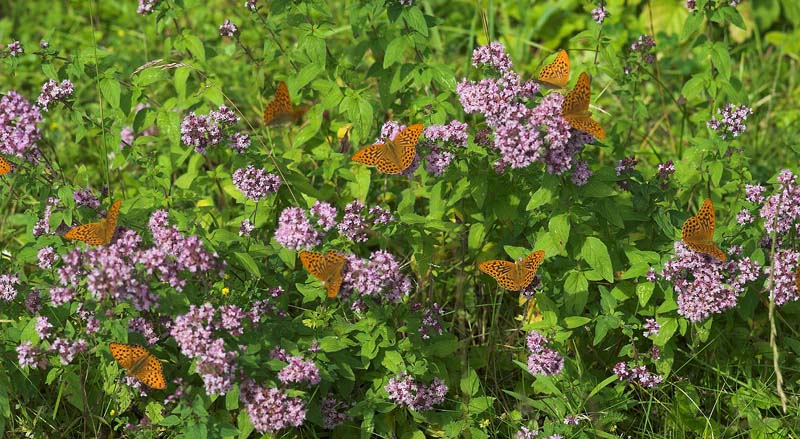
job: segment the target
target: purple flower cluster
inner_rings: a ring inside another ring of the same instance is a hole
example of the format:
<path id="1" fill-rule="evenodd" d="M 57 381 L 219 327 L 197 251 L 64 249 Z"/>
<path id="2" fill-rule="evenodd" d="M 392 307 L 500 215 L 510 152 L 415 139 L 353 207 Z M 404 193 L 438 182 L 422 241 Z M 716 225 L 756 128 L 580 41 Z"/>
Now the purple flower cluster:
<path id="1" fill-rule="evenodd" d="M 305 420 L 307 411 L 303 401 L 299 398 L 291 398 L 277 388 L 264 388 L 247 379 L 241 386 L 240 398 L 244 403 L 251 421 L 256 430 L 261 433 L 273 433 L 290 426 L 297 427 L 301 426 Z"/>
<path id="2" fill-rule="evenodd" d="M 312 218 L 316 218 L 316 225 L 321 227 L 322 231 L 327 232 L 333 228 L 336 225 L 337 209 L 327 202 L 317 200 L 310 209 L 309 212 Z"/>
<path id="3" fill-rule="evenodd" d="M 41 93 L 37 99 L 38 106 L 45 111 L 47 111 L 50 104 L 56 102 L 64 102 L 74 93 L 74 85 L 68 79 L 62 80 L 60 84 L 56 81 L 51 79 L 43 84 Z"/>
<path id="4" fill-rule="evenodd" d="M 654 50 L 653 50 L 656 44 L 654 38 L 648 35 L 641 35 L 630 47 L 630 52 L 639 55 L 646 64 L 653 64 L 655 60 Z"/>
<path id="5" fill-rule="evenodd" d="M 571 177 L 571 182 L 577 186 L 582 186 L 586 184 L 593 173 L 590 169 L 587 161 L 578 161 L 575 165 L 573 173 Z"/>
<path id="6" fill-rule="evenodd" d="M 298 250 L 309 249 L 319 244 L 321 236 L 319 232 L 312 226 L 303 209 L 298 207 L 290 207 L 283 210 L 279 218 L 278 226 L 275 232 L 275 239 L 283 247 L 293 250 Z"/>
<path id="7" fill-rule="evenodd" d="M 354 200 L 345 207 L 344 215 L 338 226 L 339 233 L 348 239 L 354 242 L 364 242 L 368 240 L 368 232 L 374 225 L 381 224 L 386 224 L 394 220 L 391 213 L 380 207 L 376 206 L 368 210 L 369 216 L 362 215 L 365 205 L 358 200 Z"/>
<path id="8" fill-rule="evenodd" d="M 0 153 L 20 157 L 32 162 L 37 162 L 40 156 L 36 143 L 41 139 L 41 133 L 37 125 L 43 121 L 39 108 L 32 105 L 21 95 L 15 91 L 10 91 L 0 99 L 0 140 Z"/>
<path id="9" fill-rule="evenodd" d="M 774 271 L 770 273 L 770 267 L 765 267 L 765 272 L 767 275 L 772 274 L 772 285 L 769 284 L 769 276 L 767 280 L 767 287 L 770 292 L 772 299 L 776 305 L 782 305 L 799 299 L 800 295 L 796 285 L 798 261 L 800 253 L 792 250 L 780 250 L 775 252 L 774 261 Z"/>
<path id="10" fill-rule="evenodd" d="M 691 11 L 694 11 L 696 8 L 696 0 L 686 0 L 685 5 L 685 7 Z"/>
<path id="11" fill-rule="evenodd" d="M 229 137 L 229 147 L 239 154 L 244 154 L 251 144 L 251 139 L 249 135 L 245 133 L 235 133 Z"/>
<path id="12" fill-rule="evenodd" d="M 75 190 L 73 197 L 75 202 L 77 206 L 84 206 L 88 207 L 92 209 L 96 209 L 100 206 L 100 202 L 98 198 L 89 187 L 83 189 Z"/>
<path id="13" fill-rule="evenodd" d="M 0 299 L 7 302 L 14 300 L 18 292 L 17 291 L 15 285 L 19 285 L 19 280 L 16 276 L 12 275 L 5 274 L 0 276 Z"/>
<path id="14" fill-rule="evenodd" d="M 207 148 L 221 143 L 224 137 L 223 131 L 233 126 L 238 120 L 234 112 L 227 107 L 223 105 L 216 111 L 211 111 L 207 116 L 203 115 L 198 115 L 193 112 L 184 118 L 181 124 L 181 136 L 182 142 L 188 146 L 192 146 L 197 153 L 204 154 Z"/>
<path id="15" fill-rule="evenodd" d="M 134 332 L 138 333 L 144 337 L 148 344 L 148 345 L 152 345 L 157 342 L 159 338 L 155 331 L 153 324 L 141 317 L 137 317 L 132 319 L 128 321 L 128 329 Z"/>
<path id="16" fill-rule="evenodd" d="M 146 248 L 141 246 L 142 238 L 133 230 L 124 230 L 118 233 L 118 238 L 109 245 L 86 249 L 79 247 L 61 256 L 63 264 L 58 269 L 60 287 L 51 288 L 51 299 L 55 305 L 71 300 L 75 294 L 73 287 L 86 278 L 86 288 L 97 301 L 109 298 L 119 301 L 129 301 L 139 310 L 150 310 L 157 302 L 158 296 L 151 291 L 148 276 L 157 274 L 157 279 L 180 291 L 187 281 L 179 277 L 180 272 L 188 272 L 197 275 L 217 267 L 216 254 L 209 254 L 203 247 L 199 238 L 195 236 L 184 237 L 175 227 L 169 227 L 166 222 L 166 211 L 156 211 L 150 219 L 150 228 L 154 237 L 154 247 Z"/>
<path id="17" fill-rule="evenodd" d="M 674 289 L 678 294 L 678 313 L 693 322 L 698 322 L 706 319 L 712 314 L 720 313 L 735 306 L 738 296 L 744 289 L 745 283 L 756 280 L 761 273 L 761 266 L 756 262 L 748 258 L 737 260 L 720 261 L 716 259 L 690 250 L 680 241 L 676 241 L 674 247 L 676 256 L 665 264 L 662 275 L 665 279 L 673 282 Z"/>
<path id="18" fill-rule="evenodd" d="M 440 378 L 434 378 L 430 385 L 425 385 L 418 382 L 411 376 L 407 372 L 403 372 L 395 378 L 390 379 L 388 383 L 385 387 L 390 399 L 396 404 L 407 406 L 413 410 L 420 412 L 429 410 L 443 402 L 448 390 L 448 388 Z"/>
<path id="19" fill-rule="evenodd" d="M 454 120 L 446 125 L 430 125 L 425 128 L 423 134 L 426 140 L 426 143 L 433 144 L 430 152 L 425 159 L 427 162 L 426 170 L 434 176 L 440 176 L 450 164 L 455 154 L 445 147 L 450 146 L 461 148 L 466 148 L 468 139 L 467 130 L 467 124 Z"/>
<path id="20" fill-rule="evenodd" d="M 36 223 L 33 228 L 32 234 L 35 237 L 50 233 L 50 227 L 49 220 L 52 213 L 52 209 L 60 203 L 60 199 L 53 197 L 49 197 L 45 205 L 45 210 L 43 216 Z"/>
<path id="21" fill-rule="evenodd" d="M 425 308 L 422 314 L 421 324 L 419 328 L 419 332 L 422 339 L 429 339 L 431 332 L 434 332 L 443 335 L 443 327 L 441 317 L 445 314 L 444 307 L 439 305 L 438 303 L 433 303 L 430 308 Z"/>
<path id="22" fill-rule="evenodd" d="M 52 246 L 46 246 L 39 250 L 37 254 L 38 262 L 38 266 L 42 269 L 50 269 L 55 261 L 56 259 L 56 254 Z"/>
<path id="23" fill-rule="evenodd" d="M 344 299 L 356 289 L 363 296 L 371 296 L 377 299 L 381 299 L 394 303 L 401 301 L 403 297 L 410 293 L 412 285 L 410 277 L 403 275 L 400 266 L 392 254 L 383 250 L 379 250 L 372 253 L 368 260 L 359 258 L 353 255 L 347 255 L 347 262 L 345 268 L 341 295 Z"/>
<path id="24" fill-rule="evenodd" d="M 632 156 L 623 158 L 624 159 L 619 160 L 616 169 L 616 175 L 620 176 L 623 174 L 632 174 L 638 162 L 633 155 Z"/>
<path id="25" fill-rule="evenodd" d="M 539 432 L 537 429 L 530 429 L 526 426 L 521 426 L 519 430 L 515 433 L 515 439 L 534 439 L 538 436 Z"/>
<path id="26" fill-rule="evenodd" d="M 793 228 L 797 229 L 797 223 L 800 218 L 800 185 L 796 185 L 796 177 L 790 170 L 782 170 L 777 179 L 780 185 L 777 191 L 772 195 L 766 198 L 760 211 L 760 215 L 764 220 L 764 228 L 768 234 L 775 232 L 779 234 L 786 234 Z M 763 188 L 759 186 L 750 186 L 746 188 L 748 200 L 763 199 Z"/>
<path id="27" fill-rule="evenodd" d="M 225 19 L 223 23 L 219 28 L 219 35 L 229 37 L 234 37 L 239 31 L 237 26 L 228 19 Z"/>
<path id="28" fill-rule="evenodd" d="M 223 338 L 213 336 L 215 309 L 209 302 L 199 306 L 191 305 L 189 310 L 186 314 L 177 316 L 170 330 L 170 335 L 175 339 L 183 354 L 189 358 L 196 359 L 196 372 L 201 375 L 207 394 L 223 394 L 229 391 L 232 387 L 237 369 L 235 352 L 226 351 Z"/>
<path id="29" fill-rule="evenodd" d="M 345 422 L 349 418 L 346 412 L 345 402 L 329 396 L 322 401 L 320 410 L 323 418 L 323 429 L 331 430 Z"/>
<path id="30" fill-rule="evenodd" d="M 255 228 L 255 227 L 249 219 L 246 219 L 241 222 L 240 227 L 239 236 L 250 236 L 250 235 Z"/>
<path id="31" fill-rule="evenodd" d="M 23 341 L 16 349 L 18 356 L 18 360 L 20 367 L 24 367 L 28 366 L 34 369 L 46 369 L 48 366 L 48 362 L 44 351 L 38 346 L 33 345 L 30 341 Z"/>
<path id="32" fill-rule="evenodd" d="M 137 13 L 141 15 L 148 15 L 152 13 L 157 5 L 162 1 L 160 0 L 139 0 L 139 4 L 137 9 Z"/>
<path id="33" fill-rule="evenodd" d="M 8 44 L 7 47 L 8 51 L 11 56 L 15 57 L 23 53 L 24 53 L 24 49 L 21 43 L 17 40 L 15 40 Z"/>
<path id="34" fill-rule="evenodd" d="M 663 377 L 659 375 L 649 372 L 645 366 L 641 365 L 632 367 L 624 362 L 619 362 L 614 366 L 613 371 L 620 379 L 625 381 L 636 382 L 643 387 L 648 388 L 654 388 L 663 382 Z"/>
<path id="35" fill-rule="evenodd" d="M 41 339 L 47 339 L 51 335 L 50 331 L 53 327 L 46 316 L 40 316 L 36 318 L 35 329 Z"/>
<path id="36" fill-rule="evenodd" d="M 648 337 L 652 335 L 657 335 L 660 329 L 660 325 L 656 321 L 655 319 L 651 318 L 647 318 L 644 327 L 643 336 Z"/>
<path id="37" fill-rule="evenodd" d="M 58 354 L 63 365 L 71 364 L 77 354 L 84 352 L 88 349 L 88 343 L 83 339 L 74 340 L 74 341 L 65 339 L 60 337 L 55 339 L 50 348 L 51 351 Z"/>
<path id="38" fill-rule="evenodd" d="M 675 170 L 674 162 L 671 159 L 666 162 L 658 165 L 658 178 L 660 182 L 660 186 L 662 190 L 667 190 L 669 181 L 671 175 L 674 174 Z"/>
<path id="39" fill-rule="evenodd" d="M 258 7 L 257 6 L 257 0 L 246 0 L 244 6 L 249 10 L 252 12 L 256 12 Z"/>
<path id="40" fill-rule="evenodd" d="M 564 360 L 556 351 L 546 346 L 549 342 L 548 339 L 536 331 L 531 331 L 526 338 L 526 344 L 531 354 L 528 358 L 527 363 L 529 373 L 533 375 L 539 375 L 550 376 L 559 374 L 563 370 Z"/>
<path id="41" fill-rule="evenodd" d="M 537 161 L 544 163 L 549 173 L 559 175 L 572 168 L 574 156 L 581 151 L 584 144 L 592 140 L 592 136 L 572 131 L 570 126 L 561 115 L 562 95 L 555 93 L 545 96 L 535 108 L 529 108 L 525 103 L 538 93 L 539 85 L 531 81 L 522 82 L 518 74 L 511 70 L 511 60 L 504 54 L 502 45 L 495 42 L 475 50 L 473 57 L 475 65 L 488 64 L 498 69 L 502 75 L 499 79 L 485 79 L 475 82 L 464 80 L 457 86 L 460 102 L 466 113 L 481 113 L 494 135 L 492 147 L 500 153 L 500 158 L 495 164 L 495 171 L 501 172 L 508 168 L 524 168 Z"/>
<path id="42" fill-rule="evenodd" d="M 278 374 L 278 379 L 285 384 L 306 382 L 315 385 L 321 381 L 319 370 L 315 363 L 312 361 L 304 361 L 303 357 L 297 356 L 291 356 L 287 358 L 288 365 L 283 368 Z"/>
<path id="43" fill-rule="evenodd" d="M 608 17 L 609 14 L 602 1 L 591 11 L 592 18 L 599 24 L 603 24 L 604 20 Z"/>
<path id="44" fill-rule="evenodd" d="M 259 169 L 249 165 L 245 168 L 237 169 L 233 174 L 232 179 L 233 183 L 246 198 L 257 202 L 269 195 L 276 193 L 281 185 L 281 179 L 275 174 L 269 173 L 264 169 Z"/>
<path id="45" fill-rule="evenodd" d="M 722 139 L 726 139 L 729 135 L 736 138 L 746 130 L 746 123 L 748 116 L 753 114 L 753 110 L 745 105 L 736 106 L 732 104 L 726 104 L 723 108 L 716 110 L 721 119 L 717 119 L 717 115 L 713 117 L 707 122 L 707 126 L 714 131 L 718 132 Z"/>

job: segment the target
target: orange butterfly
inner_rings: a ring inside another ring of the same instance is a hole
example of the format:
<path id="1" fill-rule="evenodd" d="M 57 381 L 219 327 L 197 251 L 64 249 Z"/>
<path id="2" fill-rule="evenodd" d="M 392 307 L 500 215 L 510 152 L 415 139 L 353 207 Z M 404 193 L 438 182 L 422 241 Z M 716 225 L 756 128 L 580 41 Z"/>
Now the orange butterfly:
<path id="1" fill-rule="evenodd" d="M 715 228 L 715 217 L 712 199 L 706 198 L 696 216 L 689 217 L 682 226 L 682 240 L 687 247 L 694 251 L 712 256 L 722 261 L 726 261 L 726 254 L 719 249 L 713 241 L 713 237 Z"/>
<path id="2" fill-rule="evenodd" d="M 534 82 L 538 83 L 548 88 L 555 89 L 562 89 L 566 88 L 569 79 L 570 69 L 570 65 L 568 56 L 566 50 L 561 50 L 557 55 L 553 62 L 543 67 L 538 76 Z"/>
<path id="3" fill-rule="evenodd" d="M 265 108 L 263 115 L 264 123 L 269 126 L 274 126 L 281 125 L 288 122 L 295 122 L 301 119 L 306 112 L 306 108 L 294 108 L 291 103 L 289 92 L 286 83 L 280 80 L 274 98 Z"/>
<path id="4" fill-rule="evenodd" d="M 115 231 L 119 211 L 121 204 L 121 200 L 116 200 L 109 210 L 107 216 L 99 221 L 77 226 L 69 230 L 64 236 L 65 239 L 82 241 L 90 245 L 106 245 L 110 243 Z"/>
<path id="5" fill-rule="evenodd" d="M 376 166 L 379 171 L 388 174 L 398 174 L 406 170 L 412 163 L 416 154 L 416 145 L 423 129 L 423 124 L 415 124 L 407 127 L 398 133 L 392 140 L 388 140 L 383 144 L 374 144 L 361 149 L 354 154 L 352 159 L 357 162 Z"/>
<path id="6" fill-rule="evenodd" d="M 480 270 L 496 279 L 500 286 L 510 291 L 519 291 L 528 286 L 533 280 L 537 270 L 544 258 L 545 254 L 544 250 L 539 250 L 532 253 L 528 256 L 520 261 L 491 260 L 483 262 L 479 266 Z"/>
<path id="7" fill-rule="evenodd" d="M 605 138 L 605 132 L 598 122 L 592 119 L 589 109 L 589 103 L 591 95 L 590 80 L 589 75 L 582 71 L 575 86 L 564 98 L 562 105 L 562 115 L 572 128 L 588 133 L 601 140 Z"/>
<path id="8" fill-rule="evenodd" d="M 162 370 L 161 362 L 154 356 L 149 353 L 146 348 L 136 345 L 117 343 L 113 342 L 109 344 L 109 349 L 114 359 L 132 375 L 148 386 L 155 389 L 165 389 L 166 383 Z"/>
<path id="9" fill-rule="evenodd" d="M 4 175 L 7 174 L 12 171 L 12 164 L 2 157 L 0 157 L 0 175 Z"/>
<path id="10" fill-rule="evenodd" d="M 299 255 L 302 263 L 306 270 L 321 281 L 326 288 L 328 298 L 334 298 L 338 295 L 343 279 L 342 269 L 343 269 L 346 259 L 345 255 L 332 250 L 325 255 L 318 253 L 305 251 L 301 251 Z"/>

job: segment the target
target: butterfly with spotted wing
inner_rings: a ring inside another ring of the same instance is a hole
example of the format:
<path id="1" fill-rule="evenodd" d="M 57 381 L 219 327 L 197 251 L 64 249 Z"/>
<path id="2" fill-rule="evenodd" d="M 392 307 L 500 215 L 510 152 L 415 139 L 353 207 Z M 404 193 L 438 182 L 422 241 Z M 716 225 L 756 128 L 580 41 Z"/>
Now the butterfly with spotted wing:
<path id="1" fill-rule="evenodd" d="M 535 251 L 525 258 L 519 261 L 491 260 L 481 263 L 478 268 L 485 273 L 495 278 L 499 285 L 509 291 L 519 291 L 528 286 L 533 280 L 537 270 L 544 258 L 545 254 L 543 250 Z"/>
<path id="2" fill-rule="evenodd" d="M 149 353 L 147 349 L 141 346 L 137 345 L 118 343 L 113 342 L 109 344 L 109 350 L 114 358 L 130 375 L 135 377 L 148 386 L 155 389 L 162 389 L 166 388 L 166 382 L 162 370 L 161 362 L 154 356 Z"/>
<path id="3" fill-rule="evenodd" d="M 116 200 L 109 210 L 107 216 L 99 221 L 77 226 L 69 230 L 64 236 L 65 239 L 82 241 L 90 245 L 106 245 L 110 243 L 115 231 L 118 216 L 121 204 L 121 200 Z"/>
<path id="4" fill-rule="evenodd" d="M 280 81 L 276 90 L 274 98 L 264 109 L 263 118 L 265 125 L 272 126 L 276 126 L 291 122 L 295 122 L 301 119 L 305 113 L 307 109 L 302 107 L 298 108 L 292 106 L 288 88 L 284 81 Z"/>
<path id="5" fill-rule="evenodd" d="M 590 134 L 599 139 L 605 139 L 605 132 L 598 122 L 592 119 L 589 109 L 589 105 L 591 93 L 590 79 L 588 73 L 582 72 L 579 77 L 575 86 L 564 98 L 562 105 L 562 115 L 572 128 Z"/>
<path id="6" fill-rule="evenodd" d="M 570 71 L 570 65 L 569 58 L 565 50 L 560 50 L 553 62 L 543 67 L 538 76 L 534 81 L 535 82 L 547 88 L 554 89 L 562 89 L 566 88 L 569 79 Z"/>
<path id="7" fill-rule="evenodd" d="M 406 170 L 412 163 L 416 154 L 416 145 L 423 129 L 423 124 L 415 124 L 407 127 L 399 132 L 393 139 L 381 144 L 374 144 L 363 148 L 355 153 L 352 157 L 354 161 L 374 166 L 380 171 L 387 174 L 399 174 Z"/>
<path id="8" fill-rule="evenodd" d="M 332 250 L 325 254 L 305 251 L 301 251 L 299 255 L 301 261 L 306 270 L 321 281 L 326 288 L 327 296 L 334 299 L 338 294 L 343 280 L 342 270 L 346 261 L 345 255 Z"/>
<path id="9" fill-rule="evenodd" d="M 693 251 L 709 255 L 719 260 L 726 261 L 726 254 L 719 249 L 713 241 L 713 237 L 715 228 L 715 217 L 713 204 L 710 198 L 706 198 L 696 216 L 689 217 L 684 223 L 681 230 L 683 243 Z"/>

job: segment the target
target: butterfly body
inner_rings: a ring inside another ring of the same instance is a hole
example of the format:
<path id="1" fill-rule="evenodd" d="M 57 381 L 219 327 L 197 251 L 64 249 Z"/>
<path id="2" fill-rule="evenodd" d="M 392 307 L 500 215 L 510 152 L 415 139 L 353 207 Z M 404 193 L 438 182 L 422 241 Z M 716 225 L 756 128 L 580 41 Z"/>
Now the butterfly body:
<path id="1" fill-rule="evenodd" d="M 264 123 L 269 126 L 276 126 L 291 122 L 295 122 L 301 119 L 306 112 L 306 108 L 296 108 L 292 106 L 289 93 L 288 88 L 285 82 L 281 81 L 278 85 L 274 98 L 265 108 L 263 115 Z"/>
<path id="2" fill-rule="evenodd" d="M 566 88 L 569 79 L 570 71 L 570 63 L 566 50 L 561 50 L 557 55 L 553 62 L 543 67 L 538 76 L 534 81 L 545 87 L 553 89 L 562 89 Z"/>
<path id="3" fill-rule="evenodd" d="M 724 262 L 727 259 L 726 254 L 719 249 L 713 241 L 713 237 L 715 228 L 715 217 L 712 199 L 706 198 L 696 216 L 689 217 L 684 223 L 681 230 L 682 240 L 687 247 L 693 251 L 709 255 Z"/>
<path id="4" fill-rule="evenodd" d="M 589 109 L 589 105 L 591 94 L 590 77 L 584 72 L 582 72 L 575 86 L 564 98 L 562 105 L 562 115 L 572 128 L 588 133 L 601 140 L 605 138 L 605 132 L 598 122 L 592 119 Z"/>
<path id="5" fill-rule="evenodd" d="M 77 226 L 69 230 L 64 236 L 65 239 L 82 241 L 90 245 L 106 245 L 110 243 L 115 231 L 119 211 L 121 204 L 121 200 L 118 200 L 113 203 L 106 216 L 99 221 Z"/>
<path id="6" fill-rule="evenodd" d="M 331 250 L 325 254 L 305 251 L 301 251 L 299 255 L 302 263 L 306 270 L 322 282 L 326 289 L 327 297 L 334 298 L 338 295 L 343 279 L 343 274 L 342 272 L 346 259 L 344 255 L 338 252 Z"/>
<path id="7" fill-rule="evenodd" d="M 483 262 L 479 266 L 480 270 L 496 279 L 500 286 L 510 291 L 519 291 L 528 286 L 533 280 L 537 270 L 544 258 L 545 252 L 541 250 L 538 250 L 521 260 L 515 262 L 502 260 L 491 260 Z"/>
<path id="8" fill-rule="evenodd" d="M 400 131 L 394 138 L 381 144 L 374 144 L 363 148 L 355 153 L 352 157 L 354 161 L 374 166 L 381 172 L 389 174 L 399 174 L 406 170 L 412 163 L 416 154 L 416 145 L 423 129 L 423 124 L 413 124 Z"/>
<path id="9" fill-rule="evenodd" d="M 109 344 L 109 350 L 114 358 L 130 375 L 135 377 L 148 386 L 155 389 L 163 389 L 167 386 L 163 375 L 161 362 L 154 356 L 149 353 L 146 348 L 137 345 L 118 343 L 113 342 Z"/>

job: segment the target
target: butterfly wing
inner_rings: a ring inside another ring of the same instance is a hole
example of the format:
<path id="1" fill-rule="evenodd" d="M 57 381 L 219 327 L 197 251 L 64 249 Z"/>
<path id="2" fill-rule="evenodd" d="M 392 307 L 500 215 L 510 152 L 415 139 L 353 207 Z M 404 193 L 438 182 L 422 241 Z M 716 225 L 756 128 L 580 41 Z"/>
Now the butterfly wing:
<path id="1" fill-rule="evenodd" d="M 116 200 L 112 205 L 107 214 L 106 218 L 100 222 L 104 225 L 104 244 L 110 243 L 114 235 L 115 231 L 120 208 L 121 206 L 121 200 Z"/>
<path id="2" fill-rule="evenodd" d="M 570 65 L 568 56 L 566 50 L 561 50 L 556 57 L 553 62 L 543 67 L 536 81 L 545 87 L 562 89 L 566 87 L 569 79 L 570 69 Z"/>
<path id="3" fill-rule="evenodd" d="M 564 118 L 574 129 L 591 134 L 601 140 L 605 138 L 605 133 L 600 124 L 592 119 L 589 110 L 589 103 L 591 95 L 590 78 L 586 72 L 582 72 L 579 77 L 575 86 L 564 98 L 562 105 L 562 114 Z"/>
<path id="4" fill-rule="evenodd" d="M 416 146 L 423 129 L 423 124 L 414 124 L 407 127 L 397 134 L 393 140 L 393 143 L 401 150 L 400 163 L 400 172 L 405 171 L 412 163 L 416 154 Z"/>
<path id="5" fill-rule="evenodd" d="M 521 287 L 524 288 L 528 286 L 533 280 L 538 269 L 544 258 L 545 254 L 544 250 L 539 250 L 532 253 L 522 261 L 523 269 L 524 267 L 521 283 Z"/>
<path id="6" fill-rule="evenodd" d="M 280 81 L 277 88 L 274 99 L 265 107 L 263 118 L 265 124 L 271 126 L 279 125 L 294 119 L 294 113 L 292 109 L 290 97 L 287 85 L 284 81 Z"/>
<path id="7" fill-rule="evenodd" d="M 346 261 L 345 255 L 332 250 L 327 253 L 325 257 L 325 282 L 327 297 L 332 298 L 337 296 L 343 281 L 343 268 Z"/>
<path id="8" fill-rule="evenodd" d="M 401 172 L 399 169 L 399 163 L 396 168 L 390 168 L 391 161 L 386 159 L 389 153 L 387 144 L 374 144 L 365 147 L 353 154 L 352 159 L 357 162 L 372 166 L 380 166 L 390 171 L 397 171 L 395 172 L 387 172 L 388 173 L 397 173 Z"/>
<path id="9" fill-rule="evenodd" d="M 90 245 L 101 245 L 105 244 L 105 227 L 103 223 L 99 222 L 93 222 L 87 224 L 74 227 L 64 234 L 65 239 L 82 241 Z"/>
<path id="10" fill-rule="evenodd" d="M 322 254 L 314 252 L 302 251 L 299 254 L 301 262 L 306 270 L 315 277 L 320 280 L 325 281 L 324 275 L 326 267 L 325 258 Z"/>
<path id="11" fill-rule="evenodd" d="M 513 262 L 501 260 L 491 260 L 483 262 L 479 265 L 479 269 L 483 272 L 495 278 L 499 285 L 505 289 L 511 291 L 518 291 L 523 288 L 518 275 L 516 264 Z"/>
<path id="12" fill-rule="evenodd" d="M 148 353 L 140 370 L 135 373 L 136 378 L 137 378 L 146 385 L 155 389 L 166 389 L 166 382 L 163 374 L 161 362 L 154 356 Z"/>
<path id="13" fill-rule="evenodd" d="M 163 375 L 161 362 L 155 357 L 148 352 L 146 348 L 136 345 L 117 343 L 113 342 L 109 344 L 109 350 L 116 361 L 131 374 L 148 386 L 155 389 L 163 389 L 167 386 Z"/>
<path id="14" fill-rule="evenodd" d="M 682 240 L 687 247 L 696 252 L 707 254 L 716 258 L 722 261 L 726 261 L 726 254 L 719 249 L 713 241 L 713 237 L 715 226 L 715 217 L 712 200 L 706 198 L 697 215 L 689 218 L 684 222 L 681 231 Z"/>
<path id="15" fill-rule="evenodd" d="M 0 158 L 0 175 L 4 175 L 7 174 L 12 171 L 13 168 L 10 162 L 9 162 L 5 159 L 1 157 Z"/>

